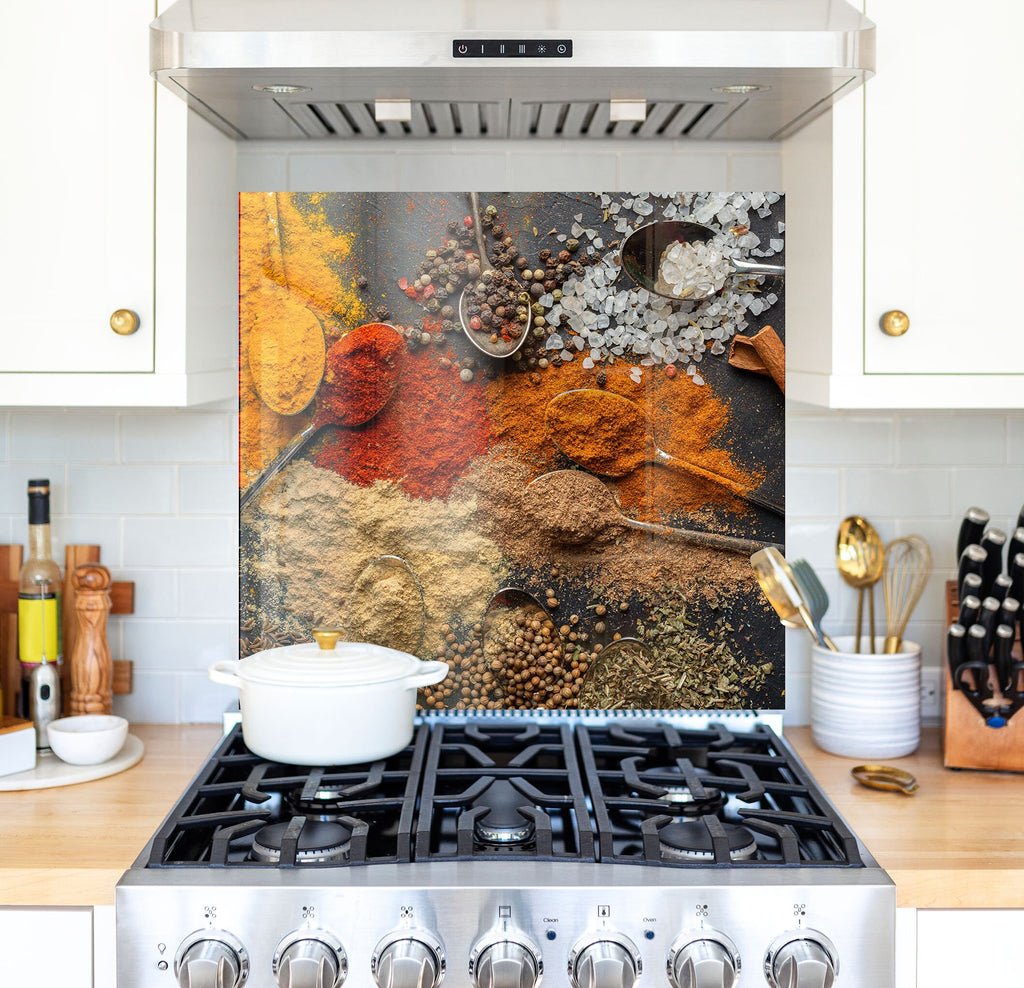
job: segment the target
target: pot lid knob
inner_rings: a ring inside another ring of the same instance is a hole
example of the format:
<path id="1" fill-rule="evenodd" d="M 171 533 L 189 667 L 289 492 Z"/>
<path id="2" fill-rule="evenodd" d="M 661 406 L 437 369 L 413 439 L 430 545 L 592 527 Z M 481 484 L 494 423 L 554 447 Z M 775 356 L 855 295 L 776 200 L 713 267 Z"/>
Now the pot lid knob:
<path id="1" fill-rule="evenodd" d="M 322 651 L 333 651 L 342 634 L 341 629 L 333 628 L 315 628 L 311 633 Z"/>

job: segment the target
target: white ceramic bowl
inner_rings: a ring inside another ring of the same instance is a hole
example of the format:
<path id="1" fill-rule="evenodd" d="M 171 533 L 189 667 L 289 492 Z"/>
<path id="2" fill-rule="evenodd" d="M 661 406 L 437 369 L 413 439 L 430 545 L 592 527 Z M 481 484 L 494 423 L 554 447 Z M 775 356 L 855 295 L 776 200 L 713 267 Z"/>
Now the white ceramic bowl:
<path id="1" fill-rule="evenodd" d="M 48 727 L 49 744 L 54 753 L 63 761 L 77 765 L 90 765 L 103 763 L 115 756 L 122 748 L 127 738 L 128 722 L 125 718 L 109 715 L 80 715 L 54 720 Z"/>

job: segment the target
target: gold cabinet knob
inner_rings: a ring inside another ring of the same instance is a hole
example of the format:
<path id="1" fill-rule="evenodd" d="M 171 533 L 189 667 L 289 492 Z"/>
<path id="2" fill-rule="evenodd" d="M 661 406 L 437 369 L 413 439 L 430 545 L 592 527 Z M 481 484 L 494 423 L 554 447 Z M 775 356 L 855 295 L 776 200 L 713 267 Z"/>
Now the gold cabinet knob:
<path id="1" fill-rule="evenodd" d="M 126 309 L 118 309 L 110 316 L 110 327 L 116 334 L 124 336 L 131 335 L 139 328 L 140 322 L 138 315 L 133 311 Z"/>
<path id="2" fill-rule="evenodd" d="M 883 315 L 881 321 L 881 328 L 888 335 L 895 337 L 901 336 L 908 331 L 910 324 L 909 316 L 904 312 L 900 310 L 890 310 Z"/>
<path id="3" fill-rule="evenodd" d="M 312 630 L 312 634 L 320 649 L 326 651 L 333 651 L 343 632 L 340 629 L 330 628 L 317 628 Z"/>

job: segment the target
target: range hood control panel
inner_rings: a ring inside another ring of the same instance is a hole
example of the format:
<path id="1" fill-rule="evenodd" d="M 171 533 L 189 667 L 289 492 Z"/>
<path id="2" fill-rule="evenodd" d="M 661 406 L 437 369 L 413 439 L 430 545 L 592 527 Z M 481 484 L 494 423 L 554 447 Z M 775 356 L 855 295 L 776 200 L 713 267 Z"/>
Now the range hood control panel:
<path id="1" fill-rule="evenodd" d="M 452 53 L 454 58 L 571 58 L 573 53 L 573 43 L 571 39 L 548 39 L 532 40 L 520 39 L 492 40 L 470 39 L 455 39 L 452 43 Z"/>

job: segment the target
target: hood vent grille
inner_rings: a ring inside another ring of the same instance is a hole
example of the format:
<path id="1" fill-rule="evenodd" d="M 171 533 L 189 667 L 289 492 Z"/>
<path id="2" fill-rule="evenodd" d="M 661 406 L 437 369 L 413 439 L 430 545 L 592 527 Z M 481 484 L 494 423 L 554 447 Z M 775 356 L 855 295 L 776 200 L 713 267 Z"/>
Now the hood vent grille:
<path id="1" fill-rule="evenodd" d="M 536 101 L 412 101 L 410 121 L 376 120 L 373 100 L 348 100 L 344 101 L 278 101 L 279 106 L 307 137 L 334 140 L 374 140 L 392 138 L 480 139 L 485 138 L 542 139 L 628 138 L 655 139 L 709 139 L 742 102 L 662 101 L 650 103 L 644 121 L 611 121 L 608 100 Z"/>

